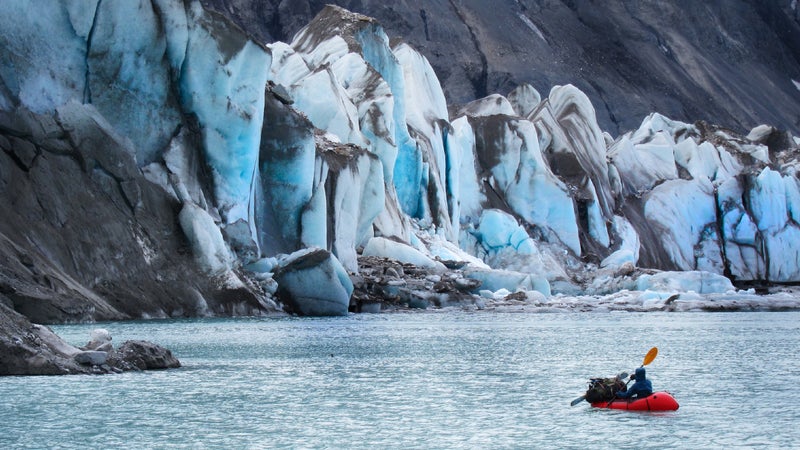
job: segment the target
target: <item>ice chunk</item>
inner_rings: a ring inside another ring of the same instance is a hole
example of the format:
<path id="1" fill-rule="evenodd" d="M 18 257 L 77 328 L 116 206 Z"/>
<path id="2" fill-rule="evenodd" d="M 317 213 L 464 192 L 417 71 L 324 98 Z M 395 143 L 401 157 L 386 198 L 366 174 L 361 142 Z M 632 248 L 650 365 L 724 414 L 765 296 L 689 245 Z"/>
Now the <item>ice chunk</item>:
<path id="1" fill-rule="evenodd" d="M 503 96 L 499 94 L 490 94 L 489 96 L 475 100 L 462 107 L 458 112 L 457 116 L 483 117 L 495 115 L 501 115 L 514 116 L 516 115 L 512 104 Z"/>
<path id="2" fill-rule="evenodd" d="M 385 204 L 385 194 L 382 168 L 376 156 L 362 149 L 338 146 L 321 152 L 315 179 L 315 190 L 310 207 L 303 213 L 303 239 L 307 246 L 317 241 L 322 245 L 327 245 L 330 241 L 333 252 L 344 266 L 354 272 L 358 271 L 356 248 L 367 242 L 372 236 L 372 225 L 374 220 L 383 209 Z"/>
<path id="3" fill-rule="evenodd" d="M 311 74 L 289 88 L 295 101 L 294 107 L 304 112 L 316 127 L 322 129 L 339 136 L 342 141 L 366 147 L 367 141 L 360 129 L 357 109 L 341 85 L 330 67 L 326 66 L 316 70 Z"/>
<path id="4" fill-rule="evenodd" d="M 481 216 L 477 233 L 480 237 L 480 242 L 488 249 L 498 249 L 504 247 L 510 246 L 520 253 L 525 254 L 530 254 L 535 246 L 530 238 L 524 228 L 520 226 L 514 217 L 509 214 L 499 210 L 491 209 L 486 209 Z"/>
<path id="5" fill-rule="evenodd" d="M 406 120 L 407 124 L 429 137 L 434 135 L 433 125 L 439 121 L 448 121 L 449 117 L 445 96 L 434 71 L 427 59 L 421 54 L 406 44 L 401 44 L 392 49 L 403 71 L 404 85 L 410 88 L 405 89 L 405 98 Z"/>
<path id="6" fill-rule="evenodd" d="M 674 272 L 667 271 L 658 273 L 653 275 L 642 275 L 637 281 L 637 288 L 642 291 L 648 290 L 662 292 L 695 292 L 699 294 L 724 293 L 735 290 L 729 279 L 721 275 L 703 271 L 696 271 Z"/>
<path id="7" fill-rule="evenodd" d="M 311 199 L 315 187 L 314 180 L 318 173 L 315 139 L 313 129 L 308 120 L 292 108 L 285 106 L 275 98 L 265 99 L 264 124 L 261 134 L 258 175 L 258 183 L 253 183 L 260 188 L 255 194 L 255 212 L 258 239 L 263 253 L 270 256 L 279 253 L 290 253 L 301 247 L 303 232 L 316 232 L 320 229 L 309 230 L 308 226 L 301 228 L 302 214 L 326 214 L 325 202 L 319 205 L 320 198 Z M 327 246 L 325 232 L 313 243 L 323 248 Z M 325 219 L 320 224 L 321 230 L 325 230 Z"/>
<path id="8" fill-rule="evenodd" d="M 713 187 L 706 177 L 694 181 L 680 180 L 673 180 L 665 182 L 653 189 L 648 196 L 645 207 L 645 216 L 659 231 L 662 246 L 670 256 L 672 261 L 681 269 L 690 270 L 696 268 L 695 245 L 700 242 L 703 234 L 708 228 L 716 225 L 716 207 Z"/>
<path id="9" fill-rule="evenodd" d="M 466 142 L 469 136 L 464 136 L 471 128 L 475 141 L 472 158 L 478 163 L 479 171 L 488 171 L 491 176 L 479 189 L 502 193 L 510 208 L 527 223 L 540 227 L 552 241 L 559 240 L 578 256 L 581 251 L 574 206 L 567 187 L 549 169 L 539 148 L 536 129 L 530 121 L 499 115 L 494 116 L 470 118 L 468 128 L 461 126 L 456 137 Z M 469 173 L 470 165 L 462 164 L 463 190 L 469 197 L 479 196 L 473 184 L 475 175 Z M 462 217 L 471 212 L 478 205 L 469 205 L 462 208 Z M 466 154 L 463 161 L 472 159 Z"/>
<path id="10" fill-rule="evenodd" d="M 766 167 L 754 180 L 753 187 L 750 193 L 750 200 L 752 212 L 759 230 L 775 232 L 781 229 L 785 226 L 788 216 L 786 201 L 786 187 L 783 179 L 780 173 L 772 170 Z"/>
<path id="11" fill-rule="evenodd" d="M 277 295 L 286 305 L 290 312 L 306 316 L 338 316 L 347 314 L 353 289 L 353 285 L 347 273 L 335 256 L 325 250 L 317 249 L 306 249 L 294 253 L 279 262 L 279 266 L 275 272 L 274 277 L 278 284 Z"/>
<path id="12" fill-rule="evenodd" d="M 707 141 L 697 145 L 693 139 L 685 139 L 674 146 L 674 155 L 676 163 L 683 168 L 694 178 L 705 177 L 712 181 L 723 180 L 736 176 L 741 172 L 742 168 L 741 164 L 728 152 L 723 148 L 717 148 Z"/>
<path id="13" fill-rule="evenodd" d="M 529 116 L 541 102 L 541 95 L 534 87 L 527 83 L 523 83 L 514 89 L 508 94 L 507 98 L 515 112 L 518 116 L 525 117 Z"/>
<path id="14" fill-rule="evenodd" d="M 511 292 L 524 291 L 538 291 L 546 296 L 550 296 L 550 286 L 548 281 L 544 278 L 524 273 L 505 270 L 501 270 L 474 268 L 469 268 L 464 271 L 464 276 L 481 281 L 480 289 L 495 292 L 505 289 L 507 294 Z"/>
<path id="15" fill-rule="evenodd" d="M 171 70 L 175 68 L 169 58 L 173 49 L 167 49 L 172 45 L 180 45 L 185 50 L 187 41 L 175 42 L 184 38 L 183 29 L 177 23 L 185 16 L 184 12 L 168 7 L 166 11 L 156 10 L 150 0 L 132 0 L 119 3 L 111 2 L 99 2 L 91 30 L 88 58 L 86 62 L 87 82 L 84 101 L 95 105 L 118 130 L 135 141 L 137 148 L 137 160 L 142 165 L 159 160 L 160 153 L 167 145 L 182 119 Z"/>
<path id="16" fill-rule="evenodd" d="M 71 100 L 83 100 L 86 80 L 86 61 L 88 28 L 94 19 L 95 6 L 99 1 L 65 2 L 52 0 L 39 4 L 34 9 L 27 0 L 3 2 L 3 12 L 0 16 L 0 45 L 3 61 L 0 65 L 0 82 L 4 87 L 0 92 L 0 107 L 5 110 L 12 110 L 20 104 L 37 113 L 48 112 Z"/>
<path id="17" fill-rule="evenodd" d="M 478 176 L 480 172 L 480 167 L 477 159 L 475 137 L 473 129 L 466 116 L 457 119 L 452 122 L 453 134 L 453 141 L 458 144 L 454 151 L 459 151 L 458 178 L 458 186 L 460 213 L 459 219 L 463 222 L 476 222 L 487 199 Z"/>
<path id="18" fill-rule="evenodd" d="M 673 151 L 673 143 L 671 137 L 663 132 L 659 132 L 651 137 L 647 143 L 637 143 L 626 135 L 619 139 L 609 151 L 609 158 L 618 171 L 622 180 L 628 188 L 626 193 L 635 194 L 651 189 L 659 182 L 665 180 L 672 180 L 678 178 Z"/>
<path id="19" fill-rule="evenodd" d="M 763 124 L 753 128 L 749 133 L 746 138 L 751 141 L 756 142 L 762 142 L 774 132 L 777 130 L 773 127 L 765 124 Z"/>
<path id="20" fill-rule="evenodd" d="M 613 227 L 615 233 L 621 241 L 618 249 L 602 261 L 600 266 L 606 268 L 610 268 L 617 270 L 629 262 L 633 267 L 638 263 L 640 246 L 639 236 L 628 220 L 621 216 L 614 216 Z"/>

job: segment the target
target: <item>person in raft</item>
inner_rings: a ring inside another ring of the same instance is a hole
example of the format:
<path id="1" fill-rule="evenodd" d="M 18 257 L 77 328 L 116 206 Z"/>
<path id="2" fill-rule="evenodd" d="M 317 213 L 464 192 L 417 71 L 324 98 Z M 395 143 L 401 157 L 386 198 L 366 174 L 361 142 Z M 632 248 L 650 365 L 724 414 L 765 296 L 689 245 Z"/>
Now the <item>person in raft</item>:
<path id="1" fill-rule="evenodd" d="M 630 378 L 635 378 L 635 383 L 625 391 L 620 391 L 616 392 L 616 397 L 622 399 L 635 397 L 636 398 L 642 398 L 652 394 L 652 385 L 650 381 L 646 379 L 646 372 L 644 368 L 640 367 L 635 370 L 635 374 Z"/>

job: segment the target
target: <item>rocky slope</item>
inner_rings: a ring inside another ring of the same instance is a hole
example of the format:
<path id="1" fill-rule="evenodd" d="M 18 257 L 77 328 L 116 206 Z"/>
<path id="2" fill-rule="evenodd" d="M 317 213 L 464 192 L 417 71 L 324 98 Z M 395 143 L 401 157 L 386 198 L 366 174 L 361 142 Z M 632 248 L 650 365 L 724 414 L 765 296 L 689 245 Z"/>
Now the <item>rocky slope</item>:
<path id="1" fill-rule="evenodd" d="M 204 315 L 210 310 L 248 310 L 247 301 L 256 301 L 249 295 L 235 295 L 236 289 L 215 288 L 221 284 L 203 277 L 191 254 L 188 241 L 178 224 L 176 206 L 159 188 L 144 178 L 134 159 L 130 141 L 120 136 L 94 108 L 72 103 L 59 108 L 54 114 L 39 115 L 19 109 L 13 114 L 0 112 L 0 184 L 2 192 L 0 199 L 4 216 L 0 223 L 0 255 L 3 271 L 0 275 L 3 297 L 9 305 L 38 323 L 96 320 L 113 320 L 171 315 Z M 256 310 L 261 306 L 256 302 L 249 307 Z"/>
<path id="2" fill-rule="evenodd" d="M 329 2 L 377 19 L 392 38 L 402 39 L 424 54 L 434 68 L 450 104 L 462 104 L 493 93 L 506 94 L 518 85 L 527 82 L 543 93 L 555 85 L 572 84 L 585 92 L 595 107 L 601 128 L 615 135 L 636 128 L 643 117 L 654 111 L 681 121 L 707 120 L 744 133 L 761 122 L 797 132 L 800 127 L 800 93 L 795 85 L 800 79 L 800 13 L 792 0 L 759 1 L 735 0 L 722 2 L 613 0 L 600 3 L 583 0 L 418 1 L 336 0 L 265 1 L 245 0 L 203 0 L 204 4 L 228 16 L 260 42 L 288 41 Z"/>

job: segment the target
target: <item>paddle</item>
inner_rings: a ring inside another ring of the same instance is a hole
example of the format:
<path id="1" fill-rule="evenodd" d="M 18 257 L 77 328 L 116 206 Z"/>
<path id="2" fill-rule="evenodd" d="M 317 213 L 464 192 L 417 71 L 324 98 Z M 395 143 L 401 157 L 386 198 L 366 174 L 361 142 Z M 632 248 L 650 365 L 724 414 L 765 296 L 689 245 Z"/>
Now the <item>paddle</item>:
<path id="1" fill-rule="evenodd" d="M 583 401 L 586 400 L 586 396 L 585 395 L 581 395 L 581 396 L 570 402 L 569 401 L 569 406 L 574 406 Z"/>
<path id="2" fill-rule="evenodd" d="M 641 367 L 642 367 L 651 363 L 656 357 L 658 353 L 658 348 L 656 347 L 652 347 L 648 352 L 644 358 L 643 363 Z"/>
<path id="3" fill-rule="evenodd" d="M 586 399 L 585 395 L 583 395 L 573 400 L 570 404 L 570 406 L 574 406 Z"/>
<path id="4" fill-rule="evenodd" d="M 570 404 L 570 406 L 574 406 L 586 399 L 586 395 L 583 395 L 573 400 Z M 619 380 L 629 377 L 627 372 L 622 372 L 616 376 L 616 379 Z"/>

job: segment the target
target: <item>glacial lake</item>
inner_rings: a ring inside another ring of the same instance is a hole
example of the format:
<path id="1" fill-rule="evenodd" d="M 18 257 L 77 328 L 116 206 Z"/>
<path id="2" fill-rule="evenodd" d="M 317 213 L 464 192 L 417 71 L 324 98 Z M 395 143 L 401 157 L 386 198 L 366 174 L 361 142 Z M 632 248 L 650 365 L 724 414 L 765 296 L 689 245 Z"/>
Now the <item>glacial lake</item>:
<path id="1" fill-rule="evenodd" d="M 0 448 L 184 448 L 479 449 L 534 448 L 538 449 L 713 448 L 787 448 L 800 446 L 800 312 L 670 313 L 561 313 L 547 314 L 445 311 L 438 312 L 351 315 L 338 318 L 260 318 L 180 320 L 59 326 L 52 328 L 71 343 L 83 346 L 94 328 L 108 328 L 116 345 L 127 339 L 147 339 L 171 349 L 185 366 L 176 370 L 101 376 L 0 377 Z M 657 358 L 646 368 L 655 389 L 671 391 L 681 405 L 677 412 L 643 413 L 594 409 L 585 402 L 570 408 L 570 401 L 583 394 L 588 378 L 632 371 L 652 346 L 660 348 Z"/>

